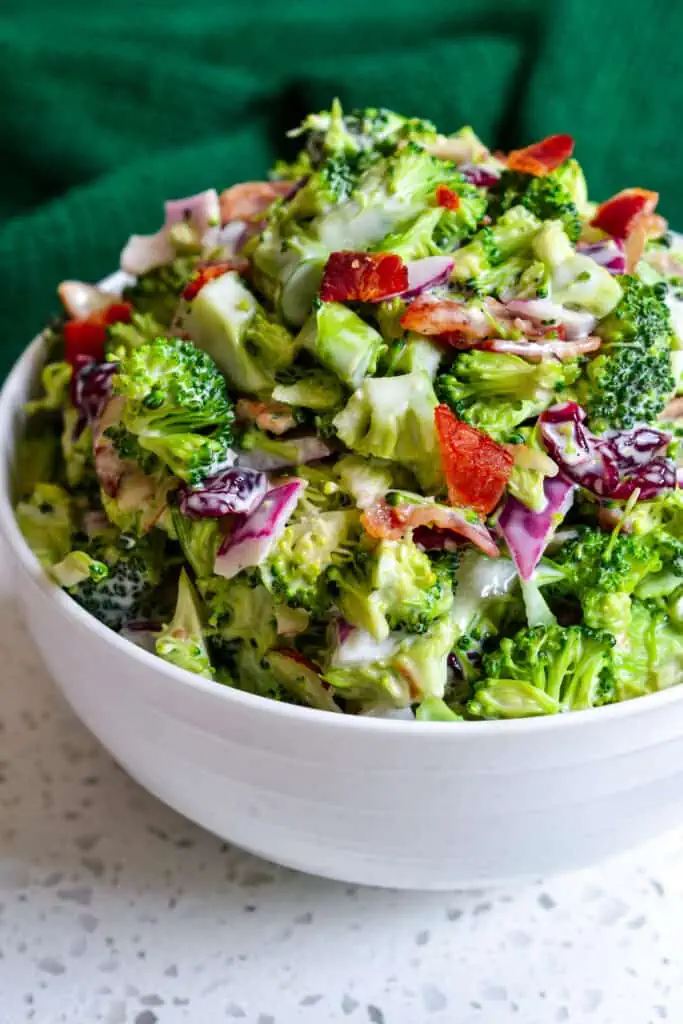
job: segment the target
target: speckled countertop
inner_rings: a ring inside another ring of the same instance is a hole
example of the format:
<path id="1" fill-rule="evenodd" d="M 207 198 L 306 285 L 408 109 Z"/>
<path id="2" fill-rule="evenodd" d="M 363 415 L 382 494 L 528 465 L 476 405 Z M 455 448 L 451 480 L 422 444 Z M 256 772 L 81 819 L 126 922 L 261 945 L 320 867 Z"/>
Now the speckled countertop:
<path id="1" fill-rule="evenodd" d="M 179 817 L 131 782 L 73 717 L 42 668 L 15 611 L 4 559 L 0 563 L 0 1023 L 139 1024 L 235 1021 L 256 1024 L 347 1022 L 351 1024 L 553 1024 L 654 1024 L 683 1021 L 683 831 L 590 871 L 492 891 L 421 895 L 359 889 L 303 876 L 258 860 L 227 845 Z"/>

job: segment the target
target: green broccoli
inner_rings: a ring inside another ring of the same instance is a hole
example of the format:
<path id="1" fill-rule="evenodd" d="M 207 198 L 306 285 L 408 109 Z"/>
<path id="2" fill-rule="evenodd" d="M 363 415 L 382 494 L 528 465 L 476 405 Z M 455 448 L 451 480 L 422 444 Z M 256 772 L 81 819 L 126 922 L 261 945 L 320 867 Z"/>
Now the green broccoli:
<path id="1" fill-rule="evenodd" d="M 171 515 L 174 532 L 185 558 L 197 576 L 209 576 L 213 571 L 214 563 L 222 537 L 218 520 L 210 518 L 202 519 L 193 519 L 182 514 L 177 507 L 173 507 Z"/>
<path id="2" fill-rule="evenodd" d="M 180 573 L 176 608 L 172 619 L 158 636 L 155 647 L 157 655 L 177 667 L 210 679 L 214 679 L 214 672 L 210 661 L 202 624 L 196 592 L 184 568 Z"/>
<path id="3" fill-rule="evenodd" d="M 568 541 L 554 556 L 554 565 L 562 570 L 565 579 L 551 586 L 549 593 L 562 598 L 568 597 L 579 602 L 585 623 L 591 627 L 609 630 L 620 640 L 628 630 L 633 593 L 646 577 L 661 570 L 663 565 L 661 557 L 649 539 L 626 534 L 612 535 L 597 529 L 582 526 L 575 537 Z"/>
<path id="4" fill-rule="evenodd" d="M 275 644 L 277 633 L 274 601 L 271 595 L 257 578 L 242 574 L 232 579 L 211 575 L 197 579 L 197 586 L 208 612 L 208 625 L 207 632 L 213 641 L 224 649 L 235 650 L 241 647 L 250 647 L 261 656 Z"/>
<path id="5" fill-rule="evenodd" d="M 229 272 L 207 283 L 187 306 L 180 317 L 183 329 L 188 333 L 198 347 L 206 352 L 225 375 L 231 388 L 252 393 L 271 392 L 277 372 L 291 365 L 295 355 L 295 346 L 291 335 L 285 327 L 271 319 L 236 273 Z"/>
<path id="6" fill-rule="evenodd" d="M 572 243 L 577 243 L 582 231 L 582 217 L 581 210 L 585 204 L 586 194 L 585 178 L 576 160 L 570 160 L 549 174 L 542 176 L 532 176 L 521 172 L 505 171 L 490 194 L 489 214 L 495 219 L 513 206 L 522 205 L 540 220 L 560 220 L 567 235 Z"/>
<path id="7" fill-rule="evenodd" d="M 449 372 L 437 377 L 435 385 L 437 396 L 454 411 L 459 418 L 476 426 L 500 440 L 506 440 L 514 429 L 526 420 L 541 413 L 555 401 L 555 396 L 573 384 L 579 376 L 580 368 L 576 361 L 564 362 L 545 360 L 538 363 L 532 363 L 515 355 L 477 350 L 472 350 L 459 355 Z"/>
<path id="8" fill-rule="evenodd" d="M 412 471 L 428 493 L 436 493 L 443 488 L 443 471 L 433 412 L 438 402 L 428 375 L 423 370 L 401 376 L 381 378 L 366 378 L 333 422 L 339 438 L 351 449 L 361 454 L 396 461 Z"/>
<path id="9" fill-rule="evenodd" d="M 301 125 L 288 133 L 290 138 L 306 135 L 308 151 L 316 163 L 329 156 L 356 154 L 375 150 L 383 153 L 392 152 L 400 143 L 412 141 L 429 143 L 437 138 L 436 130 L 430 122 L 422 119 L 408 118 L 383 108 L 370 108 L 354 110 L 345 115 L 338 99 L 334 99 L 330 110 L 308 115 Z"/>
<path id="10" fill-rule="evenodd" d="M 454 259 L 453 280 L 482 294 L 500 292 L 504 280 L 506 291 L 510 289 L 513 283 L 503 265 L 512 257 L 526 255 L 532 240 L 541 227 L 541 221 L 523 206 L 516 206 L 508 210 L 493 224 L 481 228 L 467 244 L 455 252 Z M 491 286 L 486 286 L 481 279 L 495 268 L 499 268 L 504 276 Z M 515 263 L 515 269 L 520 275 L 527 261 Z"/>
<path id="11" fill-rule="evenodd" d="M 20 500 L 29 497 L 39 483 L 53 480 L 57 474 L 59 455 L 59 441 L 50 428 L 37 428 L 35 424 L 29 423 L 25 434 L 17 439 L 12 478 L 13 492 Z"/>
<path id="12" fill-rule="evenodd" d="M 67 484 L 73 489 L 86 487 L 97 483 L 94 466 L 93 455 L 93 443 L 92 430 L 90 426 L 83 426 L 80 412 L 69 403 L 63 410 L 63 427 L 60 439 L 61 451 Z"/>
<path id="13" fill-rule="evenodd" d="M 210 357 L 189 342 L 168 338 L 158 338 L 133 350 L 121 363 L 114 379 L 114 393 L 125 398 L 120 425 L 108 428 L 108 436 L 113 437 L 122 457 L 136 457 L 126 440 L 126 430 L 141 448 L 156 455 L 174 474 L 194 485 L 229 461 L 233 441 L 232 424 L 234 417 L 233 405 L 228 397 L 224 380 Z"/>
<path id="14" fill-rule="evenodd" d="M 105 534 L 91 540 L 88 553 L 107 569 L 106 575 L 97 566 L 95 574 L 69 588 L 71 596 L 87 611 L 106 625 L 115 630 L 120 630 L 126 622 L 137 617 L 142 603 L 152 595 L 160 580 L 164 555 L 164 535 L 158 532 L 151 536 L 137 540 L 121 533 L 114 542 Z"/>
<path id="15" fill-rule="evenodd" d="M 28 417 L 40 412 L 52 412 L 60 410 L 68 401 L 69 387 L 73 370 L 70 364 L 62 361 L 47 363 L 41 371 L 41 384 L 43 391 L 43 395 L 26 403 L 24 411 Z"/>
<path id="16" fill-rule="evenodd" d="M 454 711 L 442 698 L 436 697 L 426 697 L 417 707 L 415 713 L 415 717 L 417 721 L 437 722 L 448 722 L 463 721 L 463 717 Z"/>
<path id="17" fill-rule="evenodd" d="M 71 495 L 57 484 L 47 483 L 38 483 L 29 497 L 17 504 L 15 510 L 18 525 L 28 545 L 44 566 L 49 567 L 64 559 L 71 549 L 74 526 L 73 517 L 73 503 Z"/>
<path id="18" fill-rule="evenodd" d="M 322 710 L 336 712 L 341 711 L 315 666 L 291 649 L 270 651 L 265 660 L 267 666 L 291 699 L 300 704 Z"/>
<path id="19" fill-rule="evenodd" d="M 633 600 L 628 630 L 624 641 L 615 648 L 615 662 L 616 700 L 625 700 L 667 688 L 680 682 L 683 671 L 683 632 L 662 609 L 650 601 Z"/>
<path id="20" fill-rule="evenodd" d="M 312 312 L 297 339 L 297 345 L 311 352 L 324 366 L 333 371 L 340 380 L 351 388 L 357 388 L 366 376 L 374 373 L 378 359 L 384 348 L 383 337 L 353 311 L 341 303 L 316 301 Z"/>
<path id="21" fill-rule="evenodd" d="M 451 616 L 446 615 L 434 623 L 427 633 L 402 638 L 394 650 L 381 660 L 329 668 L 323 676 L 337 697 L 356 703 L 360 709 L 367 711 L 375 709 L 402 708 L 429 698 L 443 698 L 447 682 L 447 661 L 457 634 L 457 629 Z"/>
<path id="22" fill-rule="evenodd" d="M 91 581 L 97 585 L 109 577 L 109 568 L 105 563 L 93 558 L 87 552 L 75 550 L 70 552 L 59 562 L 51 566 L 50 573 L 57 583 L 62 587 L 68 589 L 86 581 Z"/>
<path id="23" fill-rule="evenodd" d="M 349 509 L 298 516 L 289 524 L 267 559 L 260 567 L 261 576 L 266 586 L 276 599 L 296 607 L 302 607 L 312 613 L 323 613 L 328 607 L 327 578 L 329 567 L 342 565 L 351 558 L 349 543 L 358 527 L 357 511 Z"/>
<path id="24" fill-rule="evenodd" d="M 614 638 L 610 633 L 585 626 L 567 626 L 550 625 L 521 630 L 513 637 L 504 637 L 495 651 L 483 655 L 483 679 L 478 683 L 473 698 L 466 704 L 469 715 L 476 718 L 513 718 L 587 709 L 612 701 L 615 695 L 614 662 Z"/>
<path id="25" fill-rule="evenodd" d="M 171 324 L 177 309 L 181 293 L 196 272 L 197 256 L 178 256 L 173 260 L 142 275 L 131 285 L 124 289 L 123 298 L 134 306 L 137 311 L 143 314 L 151 314 L 157 322 L 167 327 Z"/>
<path id="26" fill-rule="evenodd" d="M 617 306 L 622 294 L 620 284 L 607 268 L 599 265 L 588 255 L 576 252 L 560 221 L 552 220 L 544 223 L 533 239 L 531 245 L 534 256 L 546 266 L 551 276 L 551 288 L 552 298 L 555 302 L 586 310 L 599 318 L 605 317 Z"/>
<path id="27" fill-rule="evenodd" d="M 387 356 L 382 362 L 382 376 L 391 376 L 423 371 L 428 375 L 430 379 L 434 380 L 444 356 L 444 346 L 435 341 L 412 332 L 407 332 L 403 337 L 391 343 Z"/>
<path id="28" fill-rule="evenodd" d="M 357 507 L 366 508 L 385 495 L 397 482 L 396 468 L 391 462 L 354 455 L 344 455 L 338 459 L 334 467 L 334 471 L 344 492 L 349 495 Z"/>
<path id="29" fill-rule="evenodd" d="M 392 630 L 405 630 L 412 633 L 425 633 L 435 621 L 447 614 L 453 603 L 452 573 L 449 565 L 433 565 L 429 557 L 409 539 L 399 541 L 382 540 L 371 550 L 361 548 L 357 551 L 354 561 L 347 566 L 330 570 L 330 577 L 341 614 L 352 624 L 367 631 L 378 641 L 385 639 Z"/>
<path id="30" fill-rule="evenodd" d="M 272 398 L 276 401 L 282 402 L 293 407 L 318 412 L 328 412 L 339 409 L 344 404 L 345 390 L 336 376 L 317 367 L 301 366 L 296 365 L 279 375 L 278 380 L 272 392 Z"/>
<path id="31" fill-rule="evenodd" d="M 671 359 L 673 331 L 668 306 L 659 296 L 657 287 L 645 284 L 632 275 L 621 278 L 623 295 L 615 309 L 600 324 L 597 332 L 603 340 L 603 347 L 599 355 L 588 364 L 584 378 L 578 388 L 578 397 L 586 407 L 594 429 L 627 428 L 639 422 L 654 422 L 675 390 Z"/>
<path id="32" fill-rule="evenodd" d="M 166 334 L 165 326 L 158 322 L 151 313 L 141 313 L 133 312 L 130 322 L 119 322 L 112 325 L 108 330 L 108 337 L 105 346 L 105 353 L 107 361 L 119 362 L 133 349 L 153 341 L 157 338 Z"/>

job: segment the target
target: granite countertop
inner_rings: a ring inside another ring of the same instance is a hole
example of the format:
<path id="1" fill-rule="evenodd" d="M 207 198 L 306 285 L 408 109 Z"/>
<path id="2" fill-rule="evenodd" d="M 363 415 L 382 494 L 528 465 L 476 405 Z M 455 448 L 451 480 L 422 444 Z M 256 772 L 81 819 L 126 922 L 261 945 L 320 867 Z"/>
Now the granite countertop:
<path id="1" fill-rule="evenodd" d="M 562 1024 L 654 1024 L 683 1021 L 683 830 L 592 870 L 535 882 L 519 882 L 494 891 L 412 894 L 357 888 L 311 878 L 257 860 L 185 821 L 130 781 L 72 715 L 39 662 L 14 607 L 7 570 L 0 560 L 0 1016 L 0 1024 L 58 1024 L 168 1024 L 243 1021 L 247 1024 L 363 1024 Z"/>

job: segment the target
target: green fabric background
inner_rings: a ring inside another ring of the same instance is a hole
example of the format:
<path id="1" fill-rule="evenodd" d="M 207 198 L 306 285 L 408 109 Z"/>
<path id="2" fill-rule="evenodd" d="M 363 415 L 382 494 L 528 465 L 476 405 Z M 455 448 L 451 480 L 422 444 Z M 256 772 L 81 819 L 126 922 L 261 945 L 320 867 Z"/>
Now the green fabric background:
<path id="1" fill-rule="evenodd" d="M 0 3 L 0 333 L 0 374 L 4 374 L 25 343 L 56 308 L 54 289 L 60 279 L 73 276 L 94 280 L 113 269 L 128 233 L 157 228 L 162 199 L 263 175 L 283 146 L 282 134 L 309 110 L 325 108 L 336 93 L 346 106 L 380 105 L 431 118 L 446 132 L 468 122 L 491 144 L 509 148 L 560 130 L 573 133 L 595 199 L 626 185 L 642 185 L 661 191 L 661 210 L 675 224 L 683 225 L 683 194 L 678 186 L 683 160 L 683 76 L 680 71 L 683 6 L 678 0 L 507 0 L 260 0 L 256 3 L 215 0 L 179 5 L 170 0 L 118 0 L 106 5 L 95 0 L 25 0 L 23 5 Z"/>

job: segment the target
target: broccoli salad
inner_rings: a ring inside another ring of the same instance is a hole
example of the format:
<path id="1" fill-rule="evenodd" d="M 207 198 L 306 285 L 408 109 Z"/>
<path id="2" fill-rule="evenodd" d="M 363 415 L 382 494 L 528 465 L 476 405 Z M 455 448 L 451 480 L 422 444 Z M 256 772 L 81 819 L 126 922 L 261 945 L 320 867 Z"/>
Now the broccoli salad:
<path id="1" fill-rule="evenodd" d="M 130 237 L 120 257 L 127 283 L 119 295 L 73 280 L 58 288 L 64 313 L 45 330 L 46 357 L 39 396 L 29 402 L 16 468 L 16 515 L 26 540 L 51 577 L 100 622 L 172 664 L 223 685 L 329 712 L 457 722 L 555 714 L 622 701 L 679 683 L 683 662 L 683 247 L 656 210 L 657 193 L 634 186 L 599 204 L 590 201 L 570 135 L 556 135 L 506 154 L 490 152 L 469 127 L 445 137 L 431 123 L 372 108 L 346 115 L 337 102 L 290 133 L 301 150 L 275 166 L 269 179 L 166 202 L 164 224 L 155 235 Z"/>

